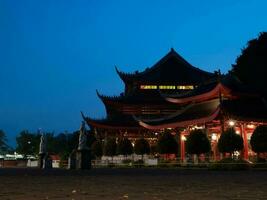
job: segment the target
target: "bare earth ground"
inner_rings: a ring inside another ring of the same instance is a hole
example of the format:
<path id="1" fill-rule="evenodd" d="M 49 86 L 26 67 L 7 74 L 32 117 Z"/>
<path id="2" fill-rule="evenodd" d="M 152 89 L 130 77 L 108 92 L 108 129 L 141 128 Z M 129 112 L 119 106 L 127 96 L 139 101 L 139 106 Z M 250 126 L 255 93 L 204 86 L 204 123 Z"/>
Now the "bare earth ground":
<path id="1" fill-rule="evenodd" d="M 158 169 L 93 169 L 89 171 L 80 171 L 52 170 L 44 171 L 37 169 L 0 169 L 0 200 L 35 200 L 44 199 L 70 200 L 105 199 L 109 200 L 118 199 L 145 199 L 149 200 L 166 199 L 177 199 L 196 200 L 203 199 L 208 200 L 212 199 L 216 200 L 227 199 L 243 199 L 267 199 L 267 171 L 241 171 L 223 172 L 203 170 Z"/>

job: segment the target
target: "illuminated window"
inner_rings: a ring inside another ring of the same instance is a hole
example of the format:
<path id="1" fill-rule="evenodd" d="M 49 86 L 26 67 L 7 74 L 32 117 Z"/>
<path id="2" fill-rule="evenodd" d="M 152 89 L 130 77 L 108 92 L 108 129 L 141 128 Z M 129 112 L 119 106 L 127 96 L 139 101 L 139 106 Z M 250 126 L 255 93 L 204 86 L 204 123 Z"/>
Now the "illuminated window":
<path id="1" fill-rule="evenodd" d="M 157 85 L 140 85 L 140 89 L 157 89 Z"/>
<path id="2" fill-rule="evenodd" d="M 175 89 L 175 86 L 171 85 L 161 85 L 160 84 L 159 89 Z"/>
<path id="3" fill-rule="evenodd" d="M 192 85 L 179 85 L 178 84 L 177 89 L 182 90 L 190 90 L 194 89 L 194 86 Z"/>

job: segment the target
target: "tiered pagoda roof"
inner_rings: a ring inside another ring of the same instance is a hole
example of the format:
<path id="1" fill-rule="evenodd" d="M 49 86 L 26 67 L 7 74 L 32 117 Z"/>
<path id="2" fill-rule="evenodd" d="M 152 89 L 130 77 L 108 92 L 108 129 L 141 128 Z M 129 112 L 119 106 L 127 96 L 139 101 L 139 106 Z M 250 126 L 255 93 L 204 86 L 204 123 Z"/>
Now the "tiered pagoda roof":
<path id="1" fill-rule="evenodd" d="M 222 116 L 226 119 L 234 119 L 242 121 L 267 122 L 267 102 L 260 95 L 250 88 L 242 84 L 233 76 L 229 74 L 216 81 L 213 81 L 207 84 L 204 84 L 192 91 L 186 94 L 175 97 L 166 97 L 166 100 L 179 104 L 190 104 L 192 106 L 180 113 L 175 116 L 159 118 L 159 119 L 152 121 L 148 121 L 139 119 L 139 124 L 148 129 L 155 129 L 170 128 L 185 127 L 194 124 L 203 124 L 219 118 Z"/>
<path id="2" fill-rule="evenodd" d="M 171 51 L 154 65 L 150 68 L 147 68 L 144 72 L 126 73 L 119 71 L 116 67 L 116 70 L 120 77 L 125 83 L 134 82 L 145 83 L 149 84 L 149 83 L 153 84 L 157 83 L 164 84 L 174 84 L 174 83 L 182 85 L 197 85 L 210 78 L 214 76 L 214 74 L 209 72 L 204 71 L 198 68 L 193 66 L 189 63 L 182 57 L 172 48 Z"/>

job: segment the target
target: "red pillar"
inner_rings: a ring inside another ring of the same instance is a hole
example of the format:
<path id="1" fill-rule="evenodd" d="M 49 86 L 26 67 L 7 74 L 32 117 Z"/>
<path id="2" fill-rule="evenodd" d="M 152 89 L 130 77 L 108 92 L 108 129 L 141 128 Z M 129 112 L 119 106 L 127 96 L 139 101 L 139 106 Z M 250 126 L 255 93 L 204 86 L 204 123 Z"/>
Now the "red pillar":
<path id="1" fill-rule="evenodd" d="M 245 126 L 245 124 L 241 124 L 241 133 L 243 138 L 244 152 L 244 159 L 248 159 L 248 147 L 247 132 Z"/>
<path id="2" fill-rule="evenodd" d="M 185 148 L 184 139 L 184 135 L 185 134 L 181 133 L 180 138 L 180 150 L 181 162 L 183 163 L 185 159 Z"/>

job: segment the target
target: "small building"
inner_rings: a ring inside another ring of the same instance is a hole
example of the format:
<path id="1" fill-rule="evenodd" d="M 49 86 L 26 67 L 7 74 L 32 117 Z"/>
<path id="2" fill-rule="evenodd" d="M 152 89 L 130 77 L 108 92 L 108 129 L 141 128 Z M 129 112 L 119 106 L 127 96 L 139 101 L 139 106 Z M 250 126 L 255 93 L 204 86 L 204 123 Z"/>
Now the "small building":
<path id="1" fill-rule="evenodd" d="M 52 168 L 59 168 L 60 166 L 60 160 L 61 160 L 59 155 L 50 155 L 50 157 L 52 161 Z"/>

